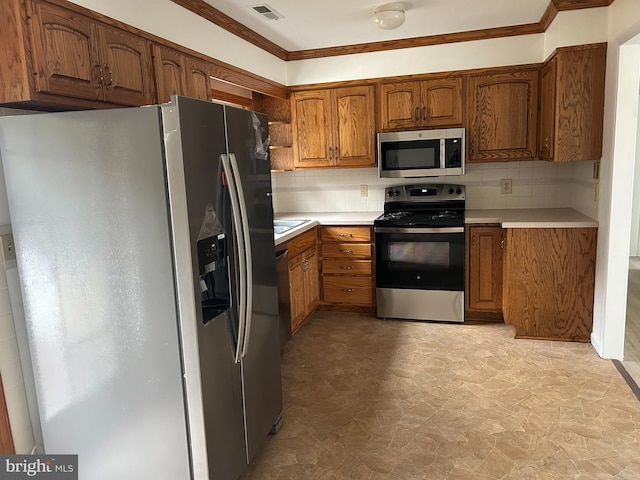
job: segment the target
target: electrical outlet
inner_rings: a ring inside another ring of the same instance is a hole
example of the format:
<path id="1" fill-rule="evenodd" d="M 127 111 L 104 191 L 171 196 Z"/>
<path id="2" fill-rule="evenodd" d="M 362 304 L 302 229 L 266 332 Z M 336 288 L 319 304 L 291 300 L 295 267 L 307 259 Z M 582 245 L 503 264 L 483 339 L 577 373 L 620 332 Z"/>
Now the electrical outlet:
<path id="1" fill-rule="evenodd" d="M 367 197 L 368 195 L 368 185 L 360 185 L 360 196 L 363 197 Z"/>
<path id="2" fill-rule="evenodd" d="M 12 234 L 8 234 L 6 235 L 0 236 L 0 241 L 2 245 L 3 258 L 5 262 L 11 260 L 15 260 L 16 258 L 14 243 Z"/>
<path id="3" fill-rule="evenodd" d="M 501 190 L 501 194 L 511 194 L 512 192 L 512 179 L 501 179 L 500 182 Z"/>

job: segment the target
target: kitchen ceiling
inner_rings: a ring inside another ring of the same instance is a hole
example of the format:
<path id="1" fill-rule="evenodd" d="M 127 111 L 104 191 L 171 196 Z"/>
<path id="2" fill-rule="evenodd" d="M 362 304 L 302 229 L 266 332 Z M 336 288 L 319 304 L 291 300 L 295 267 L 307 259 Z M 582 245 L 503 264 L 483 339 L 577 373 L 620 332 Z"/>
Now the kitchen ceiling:
<path id="1" fill-rule="evenodd" d="M 405 3 L 406 21 L 395 30 L 382 30 L 373 23 L 372 18 L 374 7 L 392 2 L 371 0 L 268 0 L 264 2 L 257 0 L 203 0 L 208 4 L 289 52 L 375 42 L 380 42 L 474 30 L 534 23 L 539 22 L 551 0 L 413 0 Z M 276 20 L 267 20 L 250 7 L 266 4 L 285 18 Z"/>

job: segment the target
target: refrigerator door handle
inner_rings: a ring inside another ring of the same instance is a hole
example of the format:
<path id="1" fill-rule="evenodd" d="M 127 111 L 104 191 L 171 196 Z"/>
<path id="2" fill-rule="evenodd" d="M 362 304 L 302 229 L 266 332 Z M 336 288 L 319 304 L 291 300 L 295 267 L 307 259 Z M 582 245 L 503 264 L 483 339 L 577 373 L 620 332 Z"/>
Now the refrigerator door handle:
<path id="1" fill-rule="evenodd" d="M 246 327 L 246 289 L 247 285 L 246 278 L 246 273 L 247 269 L 244 236 L 242 229 L 243 223 L 241 219 L 242 215 L 239 204 L 235 178 L 234 173 L 229 162 L 229 156 L 225 154 L 220 155 L 223 170 L 229 187 L 233 221 L 236 237 L 239 241 L 237 246 L 238 250 L 239 272 L 240 282 L 238 307 L 239 305 L 239 318 L 238 337 L 235 355 L 235 364 L 239 363 L 241 359 L 244 342 Z"/>
<path id="2" fill-rule="evenodd" d="M 245 257 L 246 272 L 245 309 L 245 321 L 244 344 L 242 352 L 242 357 L 246 356 L 248 349 L 251 330 L 252 318 L 252 297 L 253 289 L 251 244 L 249 231 L 248 212 L 244 192 L 240 176 L 234 176 L 234 181 L 236 184 L 240 208 L 243 234 Z M 230 152 L 229 158 L 232 168 L 235 172 L 239 172 L 239 170 L 235 154 Z"/>

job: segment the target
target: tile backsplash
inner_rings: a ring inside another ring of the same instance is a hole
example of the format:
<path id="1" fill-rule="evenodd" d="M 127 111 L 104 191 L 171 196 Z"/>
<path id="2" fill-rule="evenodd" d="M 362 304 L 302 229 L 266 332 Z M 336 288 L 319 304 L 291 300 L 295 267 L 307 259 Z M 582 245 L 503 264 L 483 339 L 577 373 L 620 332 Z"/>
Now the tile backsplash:
<path id="1" fill-rule="evenodd" d="M 378 178 L 377 168 L 356 169 L 316 170 L 272 173 L 275 212 L 366 211 L 380 211 L 383 207 L 385 186 L 416 183 L 450 183 L 466 185 L 466 209 L 573 207 L 588 215 L 591 202 L 595 205 L 594 192 L 596 180 L 590 178 L 594 162 L 556 163 L 531 161 L 519 162 L 467 164 L 464 176 L 405 179 Z M 500 179 L 512 179 L 512 194 L 501 194 Z M 366 185 L 368 196 L 361 196 L 361 185 Z"/>

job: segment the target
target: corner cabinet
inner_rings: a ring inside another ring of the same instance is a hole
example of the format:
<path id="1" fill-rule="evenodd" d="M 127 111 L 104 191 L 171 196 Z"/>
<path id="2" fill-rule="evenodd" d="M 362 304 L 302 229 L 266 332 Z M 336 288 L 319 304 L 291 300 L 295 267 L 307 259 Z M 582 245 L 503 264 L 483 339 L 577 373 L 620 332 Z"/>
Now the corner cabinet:
<path id="1" fill-rule="evenodd" d="M 561 162 L 579 160 L 599 160 L 602 154 L 604 98 L 605 92 L 606 42 L 598 44 L 560 48 L 546 61 L 541 70 L 540 88 L 539 145 L 538 155 L 540 159 Z"/>
<path id="2" fill-rule="evenodd" d="M 462 76 L 449 77 L 449 78 L 387 83 L 382 83 L 379 88 L 379 123 L 381 131 L 426 127 L 447 126 L 461 126 L 463 121 Z"/>
<path id="3" fill-rule="evenodd" d="M 289 275 L 290 304 L 291 320 L 291 330 L 294 334 L 319 304 L 319 280 L 317 231 L 315 228 L 299 235 L 286 244 L 289 251 L 289 259 L 288 263 Z"/>
<path id="4" fill-rule="evenodd" d="M 42 2 L 34 2 L 31 22 L 33 63 L 36 92 L 68 96 L 123 105 L 141 105 L 154 103 L 155 95 L 152 79 L 150 44 L 146 40 L 116 28 L 96 22 L 74 12 Z"/>
<path id="5" fill-rule="evenodd" d="M 294 169 L 338 167 L 366 167 L 375 166 L 374 89 L 372 85 L 341 88 L 292 92 L 291 103 L 294 164 Z"/>
<path id="6" fill-rule="evenodd" d="M 504 244 L 503 229 L 498 225 L 476 225 L 467 227 L 467 294 L 466 319 L 498 320 L 502 319 L 503 248 Z"/>
<path id="7" fill-rule="evenodd" d="M 596 246 L 597 228 L 514 228 L 506 230 L 504 269 L 503 311 L 505 323 L 514 326 L 516 338 L 531 338 L 588 342 L 592 331 L 594 296 Z"/>
<path id="8" fill-rule="evenodd" d="M 468 79 L 468 116 L 470 128 L 467 134 L 468 144 L 468 162 L 484 162 L 535 159 L 537 154 L 537 116 L 539 77 L 538 68 L 533 67 L 493 73 L 471 74 Z"/>

